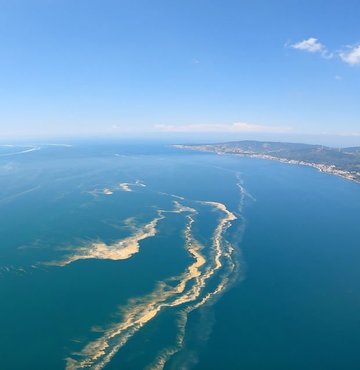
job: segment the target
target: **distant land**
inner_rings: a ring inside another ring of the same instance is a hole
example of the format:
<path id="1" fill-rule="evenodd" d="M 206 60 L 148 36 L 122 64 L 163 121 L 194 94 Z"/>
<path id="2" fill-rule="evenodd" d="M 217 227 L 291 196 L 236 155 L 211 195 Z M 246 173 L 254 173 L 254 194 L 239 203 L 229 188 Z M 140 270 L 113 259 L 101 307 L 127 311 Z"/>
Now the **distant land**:
<path id="1" fill-rule="evenodd" d="M 276 160 L 284 163 L 306 165 L 317 169 L 323 172 L 338 176 L 360 183 L 360 147 L 335 148 L 319 145 L 315 145 L 298 143 L 276 142 L 250 141 L 238 141 L 231 142 L 208 144 L 196 144 L 174 145 L 174 147 L 182 149 L 188 149 L 207 152 L 213 152 L 219 154 L 231 154 L 271 160 Z"/>

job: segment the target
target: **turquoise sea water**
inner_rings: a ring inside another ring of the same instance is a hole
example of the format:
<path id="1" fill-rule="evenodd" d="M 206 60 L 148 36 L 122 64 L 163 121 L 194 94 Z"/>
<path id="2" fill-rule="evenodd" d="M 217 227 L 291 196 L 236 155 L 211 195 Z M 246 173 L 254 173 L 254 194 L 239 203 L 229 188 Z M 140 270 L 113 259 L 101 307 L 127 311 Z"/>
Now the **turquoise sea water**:
<path id="1" fill-rule="evenodd" d="M 0 148 L 0 369 L 7 369 L 260 369 L 360 369 L 358 347 L 360 332 L 360 227 L 360 186 L 346 180 L 323 174 L 309 168 L 253 159 L 199 153 L 176 149 L 160 144 L 80 143 L 63 146 L 41 144 Z"/>

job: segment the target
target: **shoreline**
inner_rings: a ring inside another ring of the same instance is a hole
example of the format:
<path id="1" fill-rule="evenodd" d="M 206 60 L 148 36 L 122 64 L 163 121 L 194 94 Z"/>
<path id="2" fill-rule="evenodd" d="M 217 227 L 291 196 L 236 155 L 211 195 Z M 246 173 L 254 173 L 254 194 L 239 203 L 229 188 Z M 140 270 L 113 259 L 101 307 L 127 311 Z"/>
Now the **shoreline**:
<path id="1" fill-rule="evenodd" d="M 214 153 L 218 155 L 232 155 L 237 156 L 254 158 L 266 160 L 270 160 L 277 161 L 283 163 L 295 165 L 301 165 L 311 167 L 316 169 L 321 172 L 328 174 L 346 179 L 354 182 L 360 185 L 360 178 L 355 177 L 360 175 L 359 173 L 354 174 L 348 171 L 337 169 L 335 165 L 328 165 L 319 163 L 303 161 L 304 160 L 296 160 L 278 157 L 273 156 L 266 154 L 251 153 L 245 152 L 241 152 L 233 153 L 224 151 L 208 150 L 203 148 L 187 146 L 188 145 L 179 145 L 177 144 L 172 146 L 175 148 L 182 149 L 187 149 L 204 152 Z"/>

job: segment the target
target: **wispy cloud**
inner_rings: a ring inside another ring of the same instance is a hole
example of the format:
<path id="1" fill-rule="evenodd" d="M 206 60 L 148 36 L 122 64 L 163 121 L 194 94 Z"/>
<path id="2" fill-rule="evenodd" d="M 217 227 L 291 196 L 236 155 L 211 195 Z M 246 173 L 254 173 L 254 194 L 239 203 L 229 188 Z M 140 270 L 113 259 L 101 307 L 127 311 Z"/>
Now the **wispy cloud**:
<path id="1" fill-rule="evenodd" d="M 356 137 L 360 137 L 360 132 L 343 132 L 339 134 L 339 136 Z"/>
<path id="2" fill-rule="evenodd" d="M 306 51 L 314 53 L 319 52 L 321 52 L 325 47 L 315 38 L 312 37 L 307 39 L 291 45 L 292 48 Z"/>
<path id="3" fill-rule="evenodd" d="M 312 53 L 319 53 L 322 57 L 330 59 L 334 56 L 333 53 L 329 52 L 325 46 L 321 43 L 319 42 L 317 38 L 311 37 L 309 38 L 301 41 L 290 45 L 291 48 Z"/>
<path id="4" fill-rule="evenodd" d="M 237 133 L 241 132 L 248 133 L 285 133 L 293 131 L 291 127 L 279 126 L 273 126 L 254 124 L 243 122 L 238 122 L 230 124 L 201 124 L 179 125 L 172 125 L 160 124 L 154 126 L 154 130 L 161 132 L 182 133 L 204 133 L 208 132 L 231 133 Z"/>
<path id="5" fill-rule="evenodd" d="M 342 60 L 346 63 L 352 65 L 356 65 L 360 64 L 360 44 L 352 47 L 348 47 L 347 50 L 343 51 L 340 52 L 339 55 Z"/>
<path id="6" fill-rule="evenodd" d="M 353 46 L 348 46 L 344 48 L 339 51 L 329 51 L 325 45 L 321 43 L 318 39 L 314 37 L 309 38 L 301 41 L 290 45 L 290 47 L 294 49 L 311 53 L 316 53 L 320 54 L 322 58 L 330 59 L 336 57 L 340 58 L 344 62 L 350 65 L 360 65 L 360 44 Z"/>

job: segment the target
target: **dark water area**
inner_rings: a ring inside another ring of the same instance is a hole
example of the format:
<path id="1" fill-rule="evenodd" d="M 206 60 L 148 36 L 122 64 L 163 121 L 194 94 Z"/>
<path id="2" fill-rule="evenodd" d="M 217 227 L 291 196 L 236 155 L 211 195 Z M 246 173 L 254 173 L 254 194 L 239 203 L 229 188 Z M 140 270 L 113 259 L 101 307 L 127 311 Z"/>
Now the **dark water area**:
<path id="1" fill-rule="evenodd" d="M 359 222 L 360 190 L 358 185 L 342 179 L 319 173 L 308 168 L 261 161 L 251 161 L 252 172 L 244 171 L 244 178 L 247 188 L 256 199 L 256 204 L 246 208 L 247 226 L 241 246 L 246 273 L 243 281 L 224 296 L 216 305 L 216 323 L 206 349 L 202 352 L 196 369 L 222 368 L 235 369 L 358 369 L 360 365 L 358 346 L 360 338 L 360 268 L 360 235 Z"/>
<path id="2" fill-rule="evenodd" d="M 360 369 L 358 347 L 360 332 L 360 227 L 360 188 L 357 184 L 304 167 L 261 160 L 192 152 L 158 144 L 108 142 L 104 143 L 73 142 L 70 146 L 55 146 L 44 143 L 0 148 L 0 369 L 12 369 L 205 369 Z"/>

